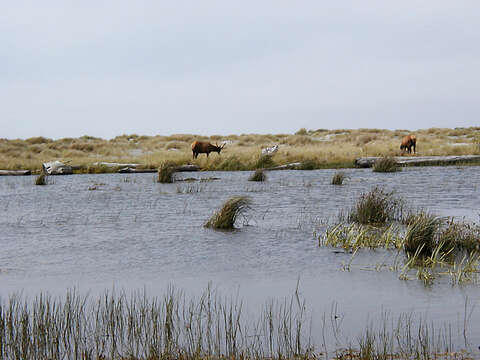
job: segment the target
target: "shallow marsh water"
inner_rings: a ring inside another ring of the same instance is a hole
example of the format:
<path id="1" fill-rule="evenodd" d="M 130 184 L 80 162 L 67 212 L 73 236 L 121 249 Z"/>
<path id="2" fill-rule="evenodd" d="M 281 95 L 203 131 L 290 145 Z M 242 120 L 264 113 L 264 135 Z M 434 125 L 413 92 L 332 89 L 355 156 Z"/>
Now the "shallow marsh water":
<path id="1" fill-rule="evenodd" d="M 480 284 L 452 285 L 448 277 L 439 279 L 429 288 L 418 280 L 402 281 L 396 271 L 374 271 L 375 265 L 392 258 L 392 253 L 381 250 L 358 252 L 350 272 L 341 268 L 352 256 L 327 247 L 319 247 L 314 232 L 321 234 L 327 224 L 335 221 L 338 213 L 350 207 L 360 195 L 378 185 L 397 194 L 411 207 L 426 209 L 440 215 L 478 222 L 480 210 L 480 167 L 418 167 L 391 174 L 374 173 L 369 169 L 344 169 L 347 176 L 343 186 L 329 185 L 335 170 L 268 172 L 266 183 L 247 182 L 251 172 L 178 173 L 178 178 L 219 179 L 215 180 L 161 184 L 155 182 L 155 174 L 110 174 L 49 177 L 49 186 L 34 186 L 34 177 L 0 177 L 0 294 L 3 299 L 16 291 L 32 297 L 42 291 L 60 295 L 73 288 L 85 293 L 95 294 L 114 289 L 129 291 L 144 289 L 153 296 L 162 295 L 170 284 L 192 295 L 198 295 L 210 284 L 222 294 L 241 298 L 250 312 L 255 313 L 267 300 L 291 297 L 297 288 L 312 316 L 312 329 L 318 334 L 322 314 L 338 313 L 341 319 L 344 335 L 353 340 L 372 319 L 377 319 L 387 311 L 393 315 L 413 313 L 440 326 L 446 323 L 453 325 L 455 342 L 463 342 L 465 303 L 470 313 L 467 331 L 470 345 L 480 345 L 480 299 Z M 247 194 L 252 200 L 251 210 L 238 221 L 239 231 L 221 232 L 203 228 L 203 224 L 229 197 Z"/>

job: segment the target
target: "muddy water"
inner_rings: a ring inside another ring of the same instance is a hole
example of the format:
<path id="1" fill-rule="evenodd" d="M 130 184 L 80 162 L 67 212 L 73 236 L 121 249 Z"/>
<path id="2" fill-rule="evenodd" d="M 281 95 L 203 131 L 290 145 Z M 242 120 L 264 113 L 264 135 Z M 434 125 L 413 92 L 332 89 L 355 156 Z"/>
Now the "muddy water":
<path id="1" fill-rule="evenodd" d="M 267 300 L 291 296 L 297 287 L 315 319 L 335 308 L 343 322 L 346 337 L 354 337 L 368 322 L 386 312 L 396 315 L 407 312 L 439 324 L 449 323 L 455 330 L 454 341 L 462 342 L 465 305 L 472 311 L 467 331 L 471 344 L 480 344 L 480 310 L 474 308 L 480 301 L 480 285 L 451 286 L 449 277 L 437 280 L 433 286 L 427 287 L 417 280 L 401 281 L 395 271 L 374 271 L 375 266 L 392 257 L 386 251 L 363 251 L 357 255 L 351 271 L 341 270 L 352 255 L 338 253 L 329 248 L 319 248 L 314 232 L 321 233 L 327 223 L 335 221 L 337 214 L 352 205 L 360 194 L 378 185 L 401 196 L 411 207 L 427 209 L 439 215 L 452 216 L 478 222 L 480 210 L 480 167 L 426 167 L 408 169 L 396 174 L 377 174 L 369 170 L 345 170 L 347 177 L 344 186 L 330 186 L 333 170 L 270 172 L 265 183 L 248 182 L 249 172 L 180 173 L 180 178 L 193 177 L 204 181 L 157 184 L 154 174 L 129 174 L 81 175 L 49 178 L 53 183 L 47 186 L 33 186 L 34 177 L 0 177 L 0 295 L 4 298 L 16 291 L 28 295 L 44 291 L 61 295 L 70 287 L 95 294 L 109 289 L 137 290 L 142 289 L 153 295 L 162 295 L 169 283 L 195 295 L 211 284 L 222 293 L 240 296 L 253 314 Z M 248 195 L 252 200 L 252 209 L 238 221 L 239 231 L 219 232 L 203 228 L 204 221 L 228 198 L 235 195 Z M 320 325 L 314 321 L 313 329 Z"/>

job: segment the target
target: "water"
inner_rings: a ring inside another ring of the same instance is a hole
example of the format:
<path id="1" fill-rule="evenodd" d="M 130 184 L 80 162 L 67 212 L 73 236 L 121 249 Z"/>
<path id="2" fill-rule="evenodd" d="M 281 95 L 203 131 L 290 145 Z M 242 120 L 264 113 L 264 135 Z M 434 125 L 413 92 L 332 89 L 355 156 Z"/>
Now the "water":
<path id="1" fill-rule="evenodd" d="M 250 172 L 179 173 L 180 178 L 193 177 L 198 179 L 217 178 L 217 180 L 160 184 L 155 182 L 155 174 L 112 174 L 51 177 L 49 186 L 34 186 L 34 177 L 0 177 L 0 295 L 4 298 L 15 292 L 32 295 L 42 291 L 60 295 L 73 288 L 94 294 L 110 289 L 134 290 L 145 289 L 150 295 L 162 295 L 170 283 L 195 296 L 211 284 L 222 293 L 241 296 L 253 314 L 266 300 L 290 297 L 298 289 L 315 319 L 335 308 L 343 320 L 346 336 L 354 337 L 373 319 L 387 311 L 393 314 L 414 313 L 439 324 L 448 323 L 462 333 L 466 305 L 472 311 L 467 332 L 471 343 L 480 345 L 480 310 L 474 310 L 480 299 L 478 284 L 452 286 L 448 277 L 436 280 L 434 286 L 426 287 L 419 280 L 401 281 L 395 271 L 374 271 L 373 267 L 392 255 L 385 251 L 361 251 L 351 271 L 342 271 L 342 263 L 347 263 L 352 255 L 338 253 L 329 248 L 320 248 L 313 233 L 323 231 L 328 222 L 333 222 L 339 212 L 350 207 L 361 194 L 378 185 L 401 196 L 412 208 L 424 208 L 437 214 L 478 222 L 480 210 L 480 167 L 422 167 L 408 168 L 393 174 L 377 174 L 368 169 L 348 169 L 344 187 L 329 185 L 335 170 L 269 172 L 266 183 L 247 182 Z M 220 232 L 202 228 L 204 224 L 226 199 L 236 195 L 248 195 L 252 200 L 251 210 L 238 223 L 240 229 L 233 232 Z"/>

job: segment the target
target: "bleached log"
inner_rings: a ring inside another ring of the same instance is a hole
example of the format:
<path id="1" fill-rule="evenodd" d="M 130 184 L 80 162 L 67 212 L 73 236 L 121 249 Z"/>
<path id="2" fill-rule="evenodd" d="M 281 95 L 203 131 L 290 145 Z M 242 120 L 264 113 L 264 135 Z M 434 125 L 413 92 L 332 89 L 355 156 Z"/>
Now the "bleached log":
<path id="1" fill-rule="evenodd" d="M 101 166 L 113 168 L 120 167 L 124 167 L 135 168 L 139 166 L 140 166 L 140 164 L 130 163 L 121 163 L 103 162 L 96 162 L 92 164 L 95 166 Z"/>
<path id="2" fill-rule="evenodd" d="M 281 165 L 269 168 L 265 168 L 262 170 L 282 170 L 295 169 L 299 167 L 303 163 L 299 162 L 294 162 L 296 163 L 291 163 L 283 165 Z"/>
<path id="3" fill-rule="evenodd" d="M 140 169 L 129 167 L 125 167 L 118 170 L 118 173 L 155 173 L 159 170 L 155 169 Z M 196 171 L 200 170 L 199 166 L 191 164 L 187 164 L 185 165 L 181 165 L 176 168 L 177 173 L 178 172 L 189 172 Z"/>
<path id="4" fill-rule="evenodd" d="M 71 166 L 65 164 L 59 161 L 53 161 L 49 162 L 43 163 L 43 169 L 46 174 L 51 175 L 63 175 L 72 174 L 73 170 Z"/>
<path id="5" fill-rule="evenodd" d="M 455 156 L 420 156 L 398 157 L 392 157 L 396 162 L 401 165 L 444 165 L 460 163 L 480 162 L 480 155 L 463 155 Z M 355 159 L 355 166 L 365 168 L 372 167 L 377 160 L 382 158 L 380 157 L 366 157 L 362 158 Z"/>
<path id="6" fill-rule="evenodd" d="M 31 171 L 29 170 L 0 170 L 0 176 L 18 176 L 31 175 Z"/>
<path id="7" fill-rule="evenodd" d="M 118 173 L 155 173 L 158 171 L 155 169 L 138 169 L 130 167 L 125 167 L 118 170 Z"/>
<path id="8" fill-rule="evenodd" d="M 278 145 L 273 145 L 275 146 L 264 148 L 262 149 L 261 153 L 263 156 L 268 155 L 272 155 L 278 151 L 279 147 Z"/>

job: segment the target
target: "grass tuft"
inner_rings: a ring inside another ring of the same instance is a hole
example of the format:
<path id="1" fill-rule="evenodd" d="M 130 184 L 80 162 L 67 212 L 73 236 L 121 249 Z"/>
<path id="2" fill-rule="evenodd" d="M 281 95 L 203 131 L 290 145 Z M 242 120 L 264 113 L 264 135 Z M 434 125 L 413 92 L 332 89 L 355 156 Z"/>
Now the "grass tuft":
<path id="1" fill-rule="evenodd" d="M 350 211 L 348 215 L 348 221 L 363 224 L 379 225 L 384 224 L 388 221 L 399 220 L 401 217 L 403 210 L 403 202 L 399 199 L 394 197 L 392 192 L 387 192 L 377 186 L 368 193 L 362 194 L 354 207 Z"/>
<path id="2" fill-rule="evenodd" d="M 166 161 L 161 164 L 161 165 L 158 170 L 158 182 L 163 183 L 173 183 L 174 181 L 174 173 L 175 173 L 177 169 L 177 165 L 174 163 L 170 161 Z"/>
<path id="3" fill-rule="evenodd" d="M 233 197 L 226 201 L 223 205 L 221 209 L 212 216 L 204 226 L 208 228 L 218 229 L 225 230 L 233 230 L 235 222 L 238 216 L 245 212 L 249 208 L 251 201 L 248 197 L 242 196 Z"/>
<path id="4" fill-rule="evenodd" d="M 431 256 L 436 245 L 435 236 L 437 230 L 441 224 L 442 220 L 434 215 L 424 213 L 420 213 L 410 220 L 405 238 L 404 248 L 407 254 L 414 254 Z"/>
<path id="5" fill-rule="evenodd" d="M 35 180 L 35 185 L 47 185 L 48 181 L 47 180 L 47 175 L 43 172 L 37 176 Z"/>
<path id="6" fill-rule="evenodd" d="M 258 169 L 249 177 L 250 178 L 247 180 L 252 181 L 262 182 L 266 180 L 266 175 L 263 169 Z"/>
<path id="7" fill-rule="evenodd" d="M 401 171 L 401 168 L 394 158 L 390 157 L 387 156 L 379 159 L 376 161 L 373 167 L 373 171 L 376 172 L 394 172 Z"/>
<path id="8" fill-rule="evenodd" d="M 343 185 L 343 182 L 345 178 L 345 173 L 341 172 L 336 172 L 332 178 L 331 184 L 334 185 Z"/>

